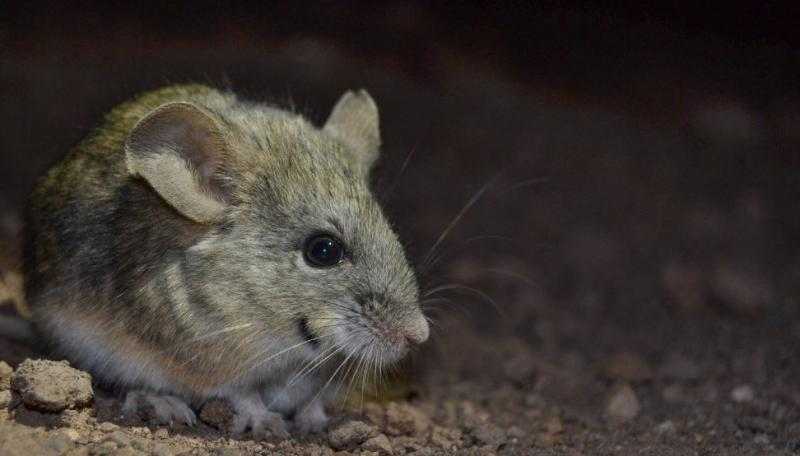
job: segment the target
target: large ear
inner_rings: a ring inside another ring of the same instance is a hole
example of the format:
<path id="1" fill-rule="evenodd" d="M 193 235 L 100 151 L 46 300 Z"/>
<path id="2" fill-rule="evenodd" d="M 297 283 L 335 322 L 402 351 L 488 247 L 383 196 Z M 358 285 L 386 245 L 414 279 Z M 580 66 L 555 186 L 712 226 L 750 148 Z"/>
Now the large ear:
<path id="1" fill-rule="evenodd" d="M 356 92 L 349 91 L 342 95 L 334 107 L 322 130 L 347 145 L 356 155 L 356 159 L 365 169 L 369 170 L 377 158 L 381 141 L 380 137 L 378 108 L 370 95 L 363 89 Z"/>
<path id="2" fill-rule="evenodd" d="M 220 220 L 227 206 L 225 194 L 217 175 L 225 153 L 225 145 L 218 123 L 199 108 L 189 103 L 177 102 L 163 105 L 138 122 L 125 143 L 127 168 L 131 174 L 145 179 L 159 195 L 182 215 L 196 222 L 207 224 Z"/>

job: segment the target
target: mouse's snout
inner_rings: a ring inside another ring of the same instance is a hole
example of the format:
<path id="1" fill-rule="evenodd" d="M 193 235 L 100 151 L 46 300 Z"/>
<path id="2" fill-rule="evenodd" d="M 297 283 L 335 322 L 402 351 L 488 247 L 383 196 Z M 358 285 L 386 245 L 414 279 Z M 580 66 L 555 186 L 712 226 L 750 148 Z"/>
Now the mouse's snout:
<path id="1" fill-rule="evenodd" d="M 430 330 L 428 320 L 420 313 L 403 322 L 401 330 L 402 333 L 408 342 L 413 345 L 425 343 L 424 342 L 428 339 Z"/>

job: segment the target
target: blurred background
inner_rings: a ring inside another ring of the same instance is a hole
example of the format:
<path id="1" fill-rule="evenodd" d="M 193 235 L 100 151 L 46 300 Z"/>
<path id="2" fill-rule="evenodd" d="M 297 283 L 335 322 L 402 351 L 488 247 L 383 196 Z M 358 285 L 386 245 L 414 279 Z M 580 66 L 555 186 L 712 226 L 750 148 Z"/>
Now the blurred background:
<path id="1" fill-rule="evenodd" d="M 380 105 L 384 147 L 374 186 L 407 246 L 431 298 L 429 314 L 437 322 L 432 342 L 411 361 L 408 395 L 435 407 L 443 401 L 466 397 L 481 403 L 499 423 L 529 426 L 530 435 L 543 436 L 532 410 L 556 410 L 570 431 L 554 440 L 570 448 L 628 448 L 650 438 L 688 447 L 800 449 L 800 355 L 800 33 L 800 8 L 792 2 L 754 2 L 749 6 L 679 2 L 649 9 L 637 3 L 608 7 L 598 2 L 488 3 L 483 6 L 395 2 L 263 2 L 240 7 L 202 1 L 154 8 L 126 3 L 8 2 L 0 8 L 0 226 L 10 245 L 21 226 L 20 213 L 36 177 L 97 125 L 106 111 L 136 93 L 170 83 L 194 81 L 231 89 L 243 97 L 290 106 L 321 124 L 341 92 L 366 87 Z M 638 408 L 628 427 L 608 425 L 609 401 L 621 386 L 632 392 Z M 652 431 L 669 419 L 681 430 L 669 438 Z M 743 387 L 754 394 L 746 402 L 732 399 Z M 447 237 L 431 252 L 444 230 Z"/>

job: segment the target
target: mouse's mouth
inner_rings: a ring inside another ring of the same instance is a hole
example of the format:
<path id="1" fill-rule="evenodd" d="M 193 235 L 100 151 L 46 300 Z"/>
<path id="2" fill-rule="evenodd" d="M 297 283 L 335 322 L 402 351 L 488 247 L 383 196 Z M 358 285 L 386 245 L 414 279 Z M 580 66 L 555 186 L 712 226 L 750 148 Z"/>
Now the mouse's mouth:
<path id="1" fill-rule="evenodd" d="M 311 347 L 315 349 L 319 347 L 319 338 L 315 336 L 310 327 L 309 326 L 308 317 L 302 317 L 298 322 L 298 328 L 301 335 L 304 340 L 309 343 Z"/>

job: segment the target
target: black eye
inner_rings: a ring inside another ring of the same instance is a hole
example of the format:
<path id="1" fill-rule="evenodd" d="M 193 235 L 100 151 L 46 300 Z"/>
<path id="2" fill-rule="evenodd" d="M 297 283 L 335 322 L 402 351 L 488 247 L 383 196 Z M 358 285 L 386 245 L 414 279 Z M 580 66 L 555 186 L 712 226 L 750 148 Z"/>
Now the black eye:
<path id="1" fill-rule="evenodd" d="M 333 266 L 339 263 L 342 259 L 344 255 L 344 249 L 342 243 L 337 239 L 329 235 L 318 235 L 309 238 L 306 242 L 305 246 L 304 257 L 307 263 L 312 266 L 320 268 Z"/>

